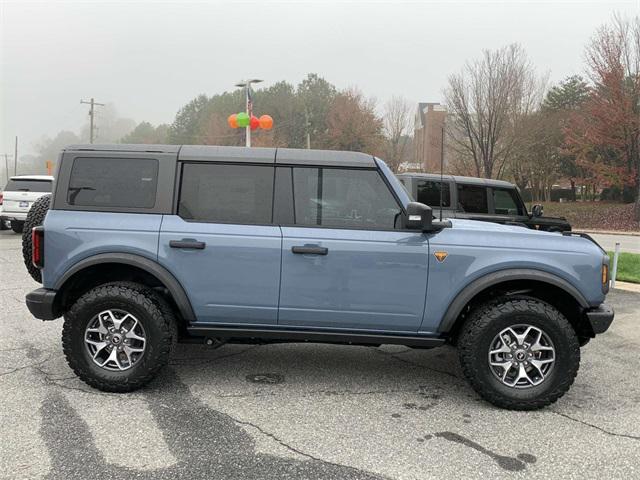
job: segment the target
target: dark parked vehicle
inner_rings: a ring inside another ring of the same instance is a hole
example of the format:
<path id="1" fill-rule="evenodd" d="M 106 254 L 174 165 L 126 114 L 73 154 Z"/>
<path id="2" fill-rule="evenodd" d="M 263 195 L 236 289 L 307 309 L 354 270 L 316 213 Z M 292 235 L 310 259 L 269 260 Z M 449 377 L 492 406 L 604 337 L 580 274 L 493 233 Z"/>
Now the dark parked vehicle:
<path id="1" fill-rule="evenodd" d="M 517 187 L 513 184 L 505 181 L 461 176 L 443 175 L 442 218 L 460 218 L 506 224 L 515 224 L 538 230 L 556 232 L 571 231 L 571 226 L 564 217 L 544 217 L 542 205 L 534 205 L 531 213 L 529 213 Z M 415 200 L 432 207 L 435 216 L 439 217 L 441 175 L 437 174 L 405 173 L 397 176 Z"/>
<path id="2" fill-rule="evenodd" d="M 448 342 L 457 345 L 464 375 L 484 398 L 501 407 L 526 410 L 548 406 L 568 390 L 578 371 L 581 345 L 608 329 L 615 314 L 604 302 L 609 286 L 609 257 L 589 236 L 543 232 L 512 226 L 459 219 L 436 221 L 429 206 L 413 201 L 383 160 L 364 153 L 290 149 L 159 145 L 79 145 L 66 148 L 60 158 L 53 195 L 37 199 L 27 216 L 24 255 L 33 277 L 44 285 L 26 296 L 27 307 L 36 318 L 48 320 L 63 316 L 62 341 L 65 355 L 73 371 L 92 387 L 111 392 L 133 391 L 150 381 L 167 362 L 175 341 L 203 342 L 217 347 L 225 343 L 320 342 L 367 345 L 398 344 L 419 348 L 432 348 Z"/>

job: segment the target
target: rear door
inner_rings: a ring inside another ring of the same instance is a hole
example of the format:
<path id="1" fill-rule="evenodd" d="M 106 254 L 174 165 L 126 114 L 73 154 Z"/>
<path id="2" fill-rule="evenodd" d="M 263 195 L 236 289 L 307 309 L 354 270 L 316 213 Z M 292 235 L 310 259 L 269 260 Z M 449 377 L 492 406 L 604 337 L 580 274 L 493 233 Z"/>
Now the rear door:
<path id="1" fill-rule="evenodd" d="M 419 329 L 423 315 L 427 282 L 428 244 L 427 236 L 419 232 L 398 229 L 402 209 L 377 169 L 339 168 L 297 166 L 277 168 L 278 199 L 293 198 L 293 208 L 289 215 L 278 219 L 283 226 L 282 269 L 279 315 L 279 325 L 321 328 L 402 332 L 415 332 Z"/>
<path id="2" fill-rule="evenodd" d="M 4 191 L 3 210 L 6 213 L 27 213 L 34 202 L 43 195 L 51 193 L 52 181 L 43 179 L 34 179 L 12 178 L 7 184 Z"/>
<path id="3" fill-rule="evenodd" d="M 164 216 L 161 228 L 159 247 L 159 262 L 167 267 L 183 286 L 191 302 L 198 322 L 224 324 L 276 324 L 280 283 L 281 241 L 280 228 L 272 223 L 272 207 L 274 172 L 273 158 L 270 164 L 191 162 L 178 164 L 181 176 L 176 215 Z"/>

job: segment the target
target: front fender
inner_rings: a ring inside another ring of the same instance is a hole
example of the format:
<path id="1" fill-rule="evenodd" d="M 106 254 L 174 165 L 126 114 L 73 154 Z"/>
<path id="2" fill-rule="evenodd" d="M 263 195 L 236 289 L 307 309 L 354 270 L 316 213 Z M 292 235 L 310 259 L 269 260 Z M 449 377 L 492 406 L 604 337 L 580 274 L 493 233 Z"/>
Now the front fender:
<path id="1" fill-rule="evenodd" d="M 590 306 L 582 293 L 567 281 L 555 275 L 542 270 L 528 269 L 509 269 L 491 273 L 483 276 L 473 281 L 461 290 L 456 296 L 447 309 L 441 322 L 438 328 L 438 333 L 448 333 L 453 327 L 458 317 L 465 307 L 477 294 L 490 287 L 505 282 L 516 280 L 531 280 L 549 284 L 560 288 L 569 294 L 578 302 L 580 306 L 586 309 Z"/>

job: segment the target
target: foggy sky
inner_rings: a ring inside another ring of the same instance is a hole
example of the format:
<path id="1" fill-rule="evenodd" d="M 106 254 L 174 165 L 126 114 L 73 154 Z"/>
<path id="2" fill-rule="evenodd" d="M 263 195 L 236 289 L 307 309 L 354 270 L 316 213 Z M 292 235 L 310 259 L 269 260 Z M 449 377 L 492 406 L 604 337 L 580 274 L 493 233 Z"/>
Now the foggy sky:
<path id="1" fill-rule="evenodd" d="M 78 104 L 81 98 L 114 104 L 120 116 L 157 123 L 171 123 L 178 109 L 201 92 L 210 95 L 232 89 L 235 82 L 250 75 L 265 79 L 264 86 L 283 79 L 297 85 L 308 72 L 316 72 L 340 88 L 355 86 L 381 103 L 394 94 L 400 94 L 412 101 L 442 101 L 442 92 L 448 75 L 459 70 L 466 60 L 479 57 L 482 49 L 494 49 L 516 41 L 522 44 L 541 74 L 548 71 L 551 82 L 584 71 L 583 49 L 597 27 L 609 20 L 615 11 L 628 15 L 639 13 L 640 1 L 562 2 L 346 2 L 186 2 L 22 2 L 0 0 L 0 103 L 0 154 L 13 152 L 14 135 L 20 136 L 20 154 L 33 153 L 33 144 L 43 135 L 54 136 L 59 130 L 68 129 L 78 132 L 87 119 L 88 106 Z"/>

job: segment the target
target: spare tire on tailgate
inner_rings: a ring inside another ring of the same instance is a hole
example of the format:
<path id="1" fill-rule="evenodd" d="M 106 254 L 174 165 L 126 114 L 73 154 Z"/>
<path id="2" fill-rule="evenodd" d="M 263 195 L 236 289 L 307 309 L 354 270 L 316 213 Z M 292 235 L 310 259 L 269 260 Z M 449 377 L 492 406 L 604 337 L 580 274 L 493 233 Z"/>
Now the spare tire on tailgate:
<path id="1" fill-rule="evenodd" d="M 33 227 L 42 225 L 50 205 L 51 195 L 46 195 L 35 201 L 28 212 L 24 225 L 22 236 L 22 249 L 24 262 L 28 272 L 35 281 L 42 283 L 42 279 L 41 270 L 33 265 L 32 260 L 32 238 L 31 233 Z"/>

